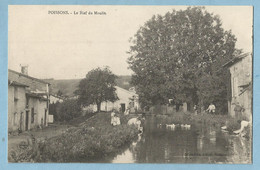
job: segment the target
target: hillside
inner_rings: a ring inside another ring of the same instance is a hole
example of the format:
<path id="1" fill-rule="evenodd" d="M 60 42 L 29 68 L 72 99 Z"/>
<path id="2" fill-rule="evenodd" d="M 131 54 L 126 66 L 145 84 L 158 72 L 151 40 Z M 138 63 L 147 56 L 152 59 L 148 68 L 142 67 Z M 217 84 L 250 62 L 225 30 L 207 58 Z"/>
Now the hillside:
<path id="1" fill-rule="evenodd" d="M 73 96 L 73 93 L 77 88 L 81 79 L 68 79 L 62 80 L 48 79 L 44 79 L 44 81 L 46 81 L 50 83 L 51 84 L 50 88 L 50 92 L 54 94 L 58 94 L 56 93 L 60 90 L 63 94 L 65 96 Z M 127 90 L 131 87 L 130 82 L 131 80 L 131 76 L 118 76 L 118 79 L 116 80 L 117 86 L 118 86 Z"/>

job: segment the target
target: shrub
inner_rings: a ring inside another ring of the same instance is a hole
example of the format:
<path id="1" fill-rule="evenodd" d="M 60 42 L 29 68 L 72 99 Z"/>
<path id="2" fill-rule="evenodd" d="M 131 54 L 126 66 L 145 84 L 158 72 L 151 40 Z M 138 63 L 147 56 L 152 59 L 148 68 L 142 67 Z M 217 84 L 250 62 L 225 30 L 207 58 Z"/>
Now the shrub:
<path id="1" fill-rule="evenodd" d="M 71 100 L 66 100 L 63 102 L 58 104 L 57 107 L 55 119 L 57 121 L 69 121 L 73 119 L 74 118 L 81 116 L 81 108 L 77 101 L 78 100 L 73 99 Z"/>

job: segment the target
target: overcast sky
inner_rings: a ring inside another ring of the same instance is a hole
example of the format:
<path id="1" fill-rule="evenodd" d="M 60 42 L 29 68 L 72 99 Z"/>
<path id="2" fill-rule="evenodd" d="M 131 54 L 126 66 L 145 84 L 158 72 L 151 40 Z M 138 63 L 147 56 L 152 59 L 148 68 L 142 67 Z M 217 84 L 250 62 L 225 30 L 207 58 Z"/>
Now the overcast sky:
<path id="1" fill-rule="evenodd" d="M 183 6 L 56 6 L 9 6 L 8 53 L 9 68 L 20 72 L 20 64 L 25 65 L 29 65 L 29 75 L 39 78 L 72 79 L 85 77 L 86 73 L 92 69 L 97 67 L 108 66 L 111 68 L 112 72 L 118 75 L 129 75 L 133 72 L 128 69 L 127 58 L 130 56 L 126 53 L 129 49 L 129 38 L 134 36 L 140 26 L 141 26 L 155 14 L 164 14 L 169 11 L 183 9 L 187 8 Z M 252 26 L 253 8 L 248 6 L 206 6 L 207 11 L 211 12 L 220 16 L 225 30 L 232 30 L 232 32 L 237 38 L 237 48 L 241 48 L 246 52 L 252 52 Z M 71 13 L 75 11 L 105 11 L 106 15 L 52 15 L 47 12 L 52 10 L 62 10 Z"/>

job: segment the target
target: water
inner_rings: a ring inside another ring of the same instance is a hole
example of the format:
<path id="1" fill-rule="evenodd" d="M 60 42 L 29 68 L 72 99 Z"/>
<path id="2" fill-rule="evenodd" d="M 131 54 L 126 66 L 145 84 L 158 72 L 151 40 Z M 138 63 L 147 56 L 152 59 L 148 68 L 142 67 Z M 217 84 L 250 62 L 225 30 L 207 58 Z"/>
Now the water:
<path id="1" fill-rule="evenodd" d="M 165 126 L 166 123 L 169 123 L 169 117 L 147 116 L 144 127 L 144 133 L 127 148 L 123 149 L 122 152 L 115 156 L 106 158 L 100 162 L 121 163 L 250 163 L 250 142 L 238 136 L 233 136 L 221 131 L 220 127 L 210 126 L 204 123 L 191 124 L 191 128 L 183 128 L 179 127 L 171 128 Z"/>

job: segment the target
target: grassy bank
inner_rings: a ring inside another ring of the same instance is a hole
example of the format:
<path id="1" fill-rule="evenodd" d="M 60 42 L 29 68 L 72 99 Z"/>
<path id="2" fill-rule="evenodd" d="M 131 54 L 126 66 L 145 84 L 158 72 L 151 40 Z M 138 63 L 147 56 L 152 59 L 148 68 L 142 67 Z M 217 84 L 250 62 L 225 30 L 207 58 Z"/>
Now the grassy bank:
<path id="1" fill-rule="evenodd" d="M 58 136 L 48 139 L 36 142 L 33 144 L 23 148 L 18 148 L 16 155 L 11 155 L 9 160 L 15 162 L 90 162 L 95 159 L 104 157 L 107 155 L 117 153 L 118 150 L 128 144 L 129 144 L 136 138 L 138 133 L 136 128 L 127 125 L 126 122 L 127 118 L 123 121 L 121 125 L 114 127 L 110 125 L 110 113 L 98 113 L 85 121 L 80 123 L 77 127 L 73 127 L 69 128 L 65 132 Z"/>

